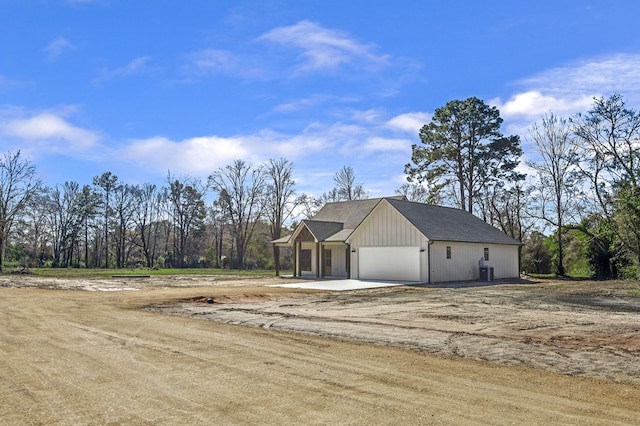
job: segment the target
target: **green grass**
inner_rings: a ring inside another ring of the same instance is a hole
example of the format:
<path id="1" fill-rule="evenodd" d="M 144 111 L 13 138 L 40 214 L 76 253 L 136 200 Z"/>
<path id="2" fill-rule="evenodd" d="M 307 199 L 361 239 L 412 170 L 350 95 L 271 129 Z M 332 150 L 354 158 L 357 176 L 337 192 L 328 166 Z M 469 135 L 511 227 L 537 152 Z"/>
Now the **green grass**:
<path id="1" fill-rule="evenodd" d="M 556 278 L 556 275 L 554 274 L 541 274 L 531 273 L 527 273 L 527 275 L 534 278 L 545 279 L 552 279 Z"/>
<path id="2" fill-rule="evenodd" d="M 146 275 L 157 276 L 180 275 L 208 275 L 231 276 L 262 277 L 271 277 L 275 275 L 275 271 L 265 270 L 234 270 L 214 268 L 173 269 L 160 269 L 156 270 L 134 269 L 90 269 L 68 268 L 30 268 L 31 273 L 38 276 L 57 278 L 108 278 L 114 275 Z M 8 269 L 5 273 L 9 274 L 12 271 Z"/>
<path id="3" fill-rule="evenodd" d="M 546 274 L 542 274 L 528 273 L 527 275 L 533 278 L 543 279 L 560 280 L 590 280 L 591 276 L 587 274 L 569 274 L 563 277 L 558 277 L 555 273 Z"/>

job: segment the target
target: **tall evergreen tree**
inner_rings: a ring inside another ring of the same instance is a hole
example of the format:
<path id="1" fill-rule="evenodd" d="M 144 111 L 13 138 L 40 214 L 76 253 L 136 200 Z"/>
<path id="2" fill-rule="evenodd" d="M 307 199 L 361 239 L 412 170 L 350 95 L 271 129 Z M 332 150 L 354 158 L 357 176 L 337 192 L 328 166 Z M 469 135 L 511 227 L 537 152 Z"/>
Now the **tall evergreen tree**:
<path id="1" fill-rule="evenodd" d="M 424 125 L 419 133 L 422 145 L 412 145 L 412 162 L 404 167 L 410 181 L 426 182 L 432 187 L 448 187 L 457 206 L 473 213 L 476 200 L 488 186 L 505 179 L 510 179 L 522 153 L 519 136 L 503 136 L 500 130 L 502 119 L 497 108 L 488 105 L 476 97 L 472 97 L 465 100 L 454 100 L 437 109 L 430 123 Z"/>

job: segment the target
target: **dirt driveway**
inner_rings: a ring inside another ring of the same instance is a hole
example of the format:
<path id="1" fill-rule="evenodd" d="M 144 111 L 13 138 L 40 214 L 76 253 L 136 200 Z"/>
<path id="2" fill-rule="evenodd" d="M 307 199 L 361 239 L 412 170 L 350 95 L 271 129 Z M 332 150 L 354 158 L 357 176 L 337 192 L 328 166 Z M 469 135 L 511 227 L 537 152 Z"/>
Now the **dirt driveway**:
<path id="1" fill-rule="evenodd" d="M 220 281 L 212 277 L 196 277 L 108 280 L 57 280 L 29 277 L 0 277 L 0 424 L 525 424 L 640 424 L 640 289 L 637 283 L 521 283 L 517 285 L 416 287 L 398 287 L 337 293 L 265 287 L 276 279 Z"/>

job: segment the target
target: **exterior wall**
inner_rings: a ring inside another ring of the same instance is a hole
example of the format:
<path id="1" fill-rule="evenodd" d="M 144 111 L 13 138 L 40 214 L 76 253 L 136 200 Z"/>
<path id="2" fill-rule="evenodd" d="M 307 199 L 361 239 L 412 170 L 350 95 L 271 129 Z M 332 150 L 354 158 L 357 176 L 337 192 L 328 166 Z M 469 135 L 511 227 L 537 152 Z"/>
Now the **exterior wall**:
<path id="1" fill-rule="evenodd" d="M 331 250 L 331 275 L 328 276 L 347 278 L 346 257 L 346 245 L 341 243 L 325 243 L 320 245 L 320 250 L 329 249 Z M 318 269 L 318 259 L 317 244 L 314 242 L 302 242 L 300 249 L 303 250 L 311 250 L 311 270 L 307 271 L 303 270 L 301 272 L 301 277 L 317 277 Z M 320 270 L 320 273 L 324 275 L 325 271 Z M 320 260 L 322 263 L 322 257 L 320 254 Z M 297 261 L 300 262 L 299 256 Z"/>
<path id="2" fill-rule="evenodd" d="M 431 282 L 462 281 L 479 279 L 479 259 L 484 259 L 484 247 L 489 248 L 489 260 L 484 264 L 494 268 L 494 279 L 518 277 L 518 245 L 512 245 L 448 242 L 437 242 L 433 243 L 429 248 L 431 264 L 430 278 Z M 451 246 L 451 259 L 446 258 L 446 246 Z"/>
<path id="3" fill-rule="evenodd" d="M 387 202 L 382 200 L 348 240 L 351 246 L 351 270 L 352 278 L 358 279 L 358 249 L 362 247 L 390 247 L 411 246 L 425 248 L 424 252 L 420 252 L 421 274 L 421 282 L 428 282 L 428 259 L 427 255 L 428 239 L 394 208 Z"/>
<path id="4" fill-rule="evenodd" d="M 305 250 L 310 249 L 311 251 L 311 271 L 306 271 L 302 270 L 300 274 L 304 277 L 316 277 L 317 265 L 317 260 L 316 243 L 312 242 L 301 242 L 301 250 Z"/>
<path id="5" fill-rule="evenodd" d="M 322 272 L 325 276 L 347 278 L 346 257 L 346 250 L 347 246 L 341 243 L 337 244 L 325 243 L 323 245 L 323 249 L 331 249 L 331 275 L 326 275 L 326 271 Z"/>

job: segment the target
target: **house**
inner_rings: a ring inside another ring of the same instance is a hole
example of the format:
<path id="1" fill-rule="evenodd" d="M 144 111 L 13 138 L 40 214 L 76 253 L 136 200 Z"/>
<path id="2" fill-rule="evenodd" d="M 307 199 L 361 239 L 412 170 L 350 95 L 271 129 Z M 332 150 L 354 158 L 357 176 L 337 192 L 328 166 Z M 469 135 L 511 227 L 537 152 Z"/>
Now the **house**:
<path id="1" fill-rule="evenodd" d="M 293 276 L 389 280 L 427 283 L 481 279 L 480 266 L 491 267 L 494 279 L 519 277 L 519 242 L 464 210 L 407 201 L 403 196 L 328 203 L 310 220 L 303 220 L 291 235 L 275 240 L 273 244 L 293 249 L 295 270 Z"/>

